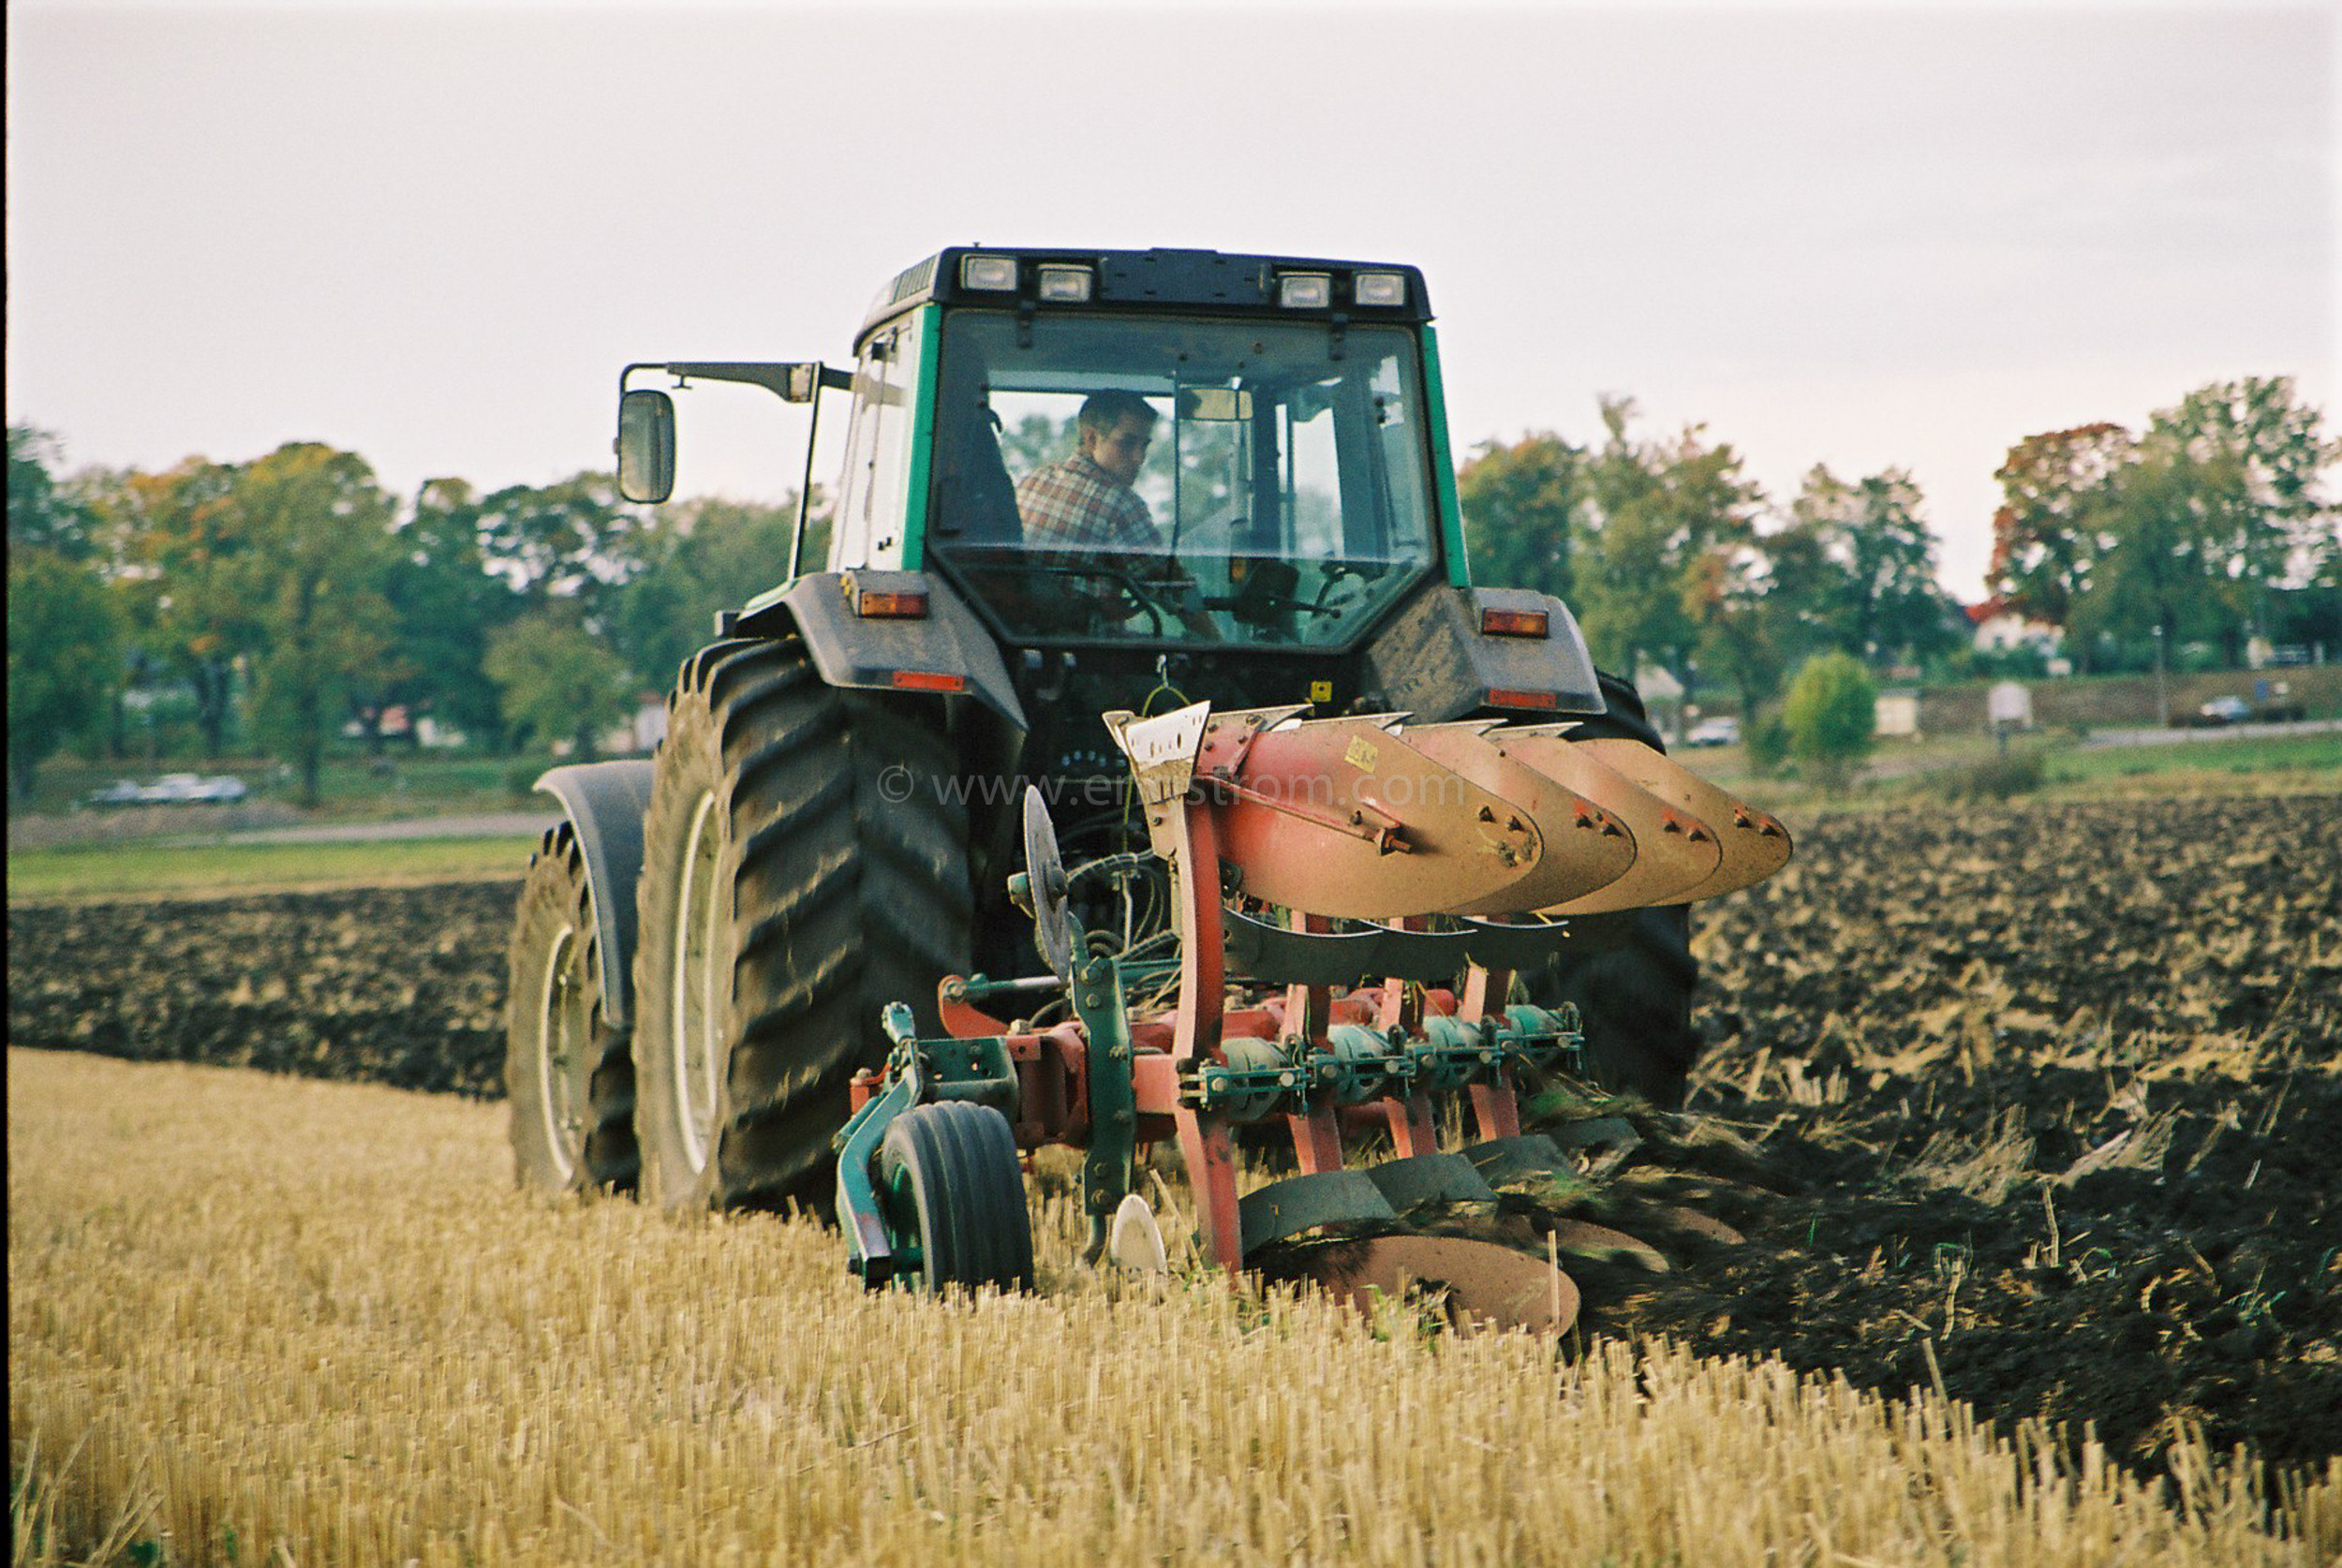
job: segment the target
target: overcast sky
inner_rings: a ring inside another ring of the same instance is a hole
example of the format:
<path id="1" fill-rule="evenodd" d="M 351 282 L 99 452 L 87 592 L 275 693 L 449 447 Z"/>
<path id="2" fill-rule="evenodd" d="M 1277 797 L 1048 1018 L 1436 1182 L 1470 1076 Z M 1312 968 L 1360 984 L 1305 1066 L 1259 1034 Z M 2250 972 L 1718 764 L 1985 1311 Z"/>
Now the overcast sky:
<path id="1" fill-rule="evenodd" d="M 1457 450 L 1541 428 L 1594 441 L 1600 393 L 1637 397 L 1648 435 L 1702 422 L 1784 506 L 1816 462 L 1849 479 L 1902 465 L 1922 486 L 1951 589 L 1979 597 L 2000 457 L 2024 435 L 2107 418 L 2133 425 L 2210 379 L 2288 374 L 2337 427 L 2338 7 L 1727 7 L 1103 6 L 1070 11 L 956 6 L 160 5 L 8 3 L 7 416 L 59 434 L 70 466 L 252 458 L 293 438 L 355 449 L 399 492 L 448 473 L 494 488 L 607 466 L 618 366 L 637 358 L 842 358 L 873 290 L 895 271 L 948 243 L 1186 246 L 1418 262 L 1438 317 Z M 684 409 L 683 489 L 775 497 L 795 482 L 802 417 L 766 400 L 745 410 L 709 392 Z"/>

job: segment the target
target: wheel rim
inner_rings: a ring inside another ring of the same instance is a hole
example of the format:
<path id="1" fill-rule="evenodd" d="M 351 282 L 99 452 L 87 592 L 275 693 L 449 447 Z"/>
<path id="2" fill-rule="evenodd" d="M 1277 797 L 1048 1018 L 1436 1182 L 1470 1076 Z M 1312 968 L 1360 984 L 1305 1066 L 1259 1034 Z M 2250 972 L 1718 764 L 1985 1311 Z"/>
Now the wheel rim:
<path id="1" fill-rule="evenodd" d="M 574 969 L 583 954 L 575 926 L 565 924 L 551 940 L 537 1015 L 536 1064 L 540 1109 L 548 1154 L 558 1178 L 565 1184 L 573 1178 L 583 1151 L 584 1123 L 576 1079 L 588 1034 L 586 990 Z"/>
<path id="2" fill-rule="evenodd" d="M 694 1173 L 705 1168 L 715 1131 L 722 1058 L 719 1031 L 722 1016 L 718 959 L 719 862 L 720 852 L 712 791 L 702 795 L 693 811 L 683 859 L 676 918 L 671 1020 L 677 1130 L 686 1161 Z"/>

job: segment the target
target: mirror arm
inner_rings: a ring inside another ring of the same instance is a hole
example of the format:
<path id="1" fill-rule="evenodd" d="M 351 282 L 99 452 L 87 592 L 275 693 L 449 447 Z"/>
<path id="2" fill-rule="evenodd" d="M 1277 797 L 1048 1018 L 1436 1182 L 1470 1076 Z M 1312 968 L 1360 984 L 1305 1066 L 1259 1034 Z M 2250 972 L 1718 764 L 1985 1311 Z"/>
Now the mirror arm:
<path id="1" fill-rule="evenodd" d="M 786 581 L 793 584 L 801 574 L 803 551 L 808 528 L 809 503 L 821 401 L 817 392 L 811 403 L 806 454 L 795 521 L 792 535 Z M 837 373 L 845 386 L 852 387 L 852 377 L 841 372 Z M 821 384 L 827 386 L 830 373 L 824 368 Z"/>

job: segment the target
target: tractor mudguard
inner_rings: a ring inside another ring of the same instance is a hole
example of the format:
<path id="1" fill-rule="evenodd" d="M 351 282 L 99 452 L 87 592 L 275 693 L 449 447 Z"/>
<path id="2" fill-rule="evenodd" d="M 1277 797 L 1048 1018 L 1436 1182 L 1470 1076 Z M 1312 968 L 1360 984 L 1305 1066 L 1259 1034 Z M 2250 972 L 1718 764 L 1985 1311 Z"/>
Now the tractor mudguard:
<path id="1" fill-rule="evenodd" d="M 1529 590 L 1442 585 L 1425 590 L 1387 623 L 1366 650 L 1365 682 L 1394 711 L 1411 713 L 1418 722 L 1455 719 L 1492 705 L 1563 715 L 1603 713 L 1606 704 L 1591 657 L 1574 616 L 1558 598 Z M 1545 614 L 1545 635 L 1494 634 L 1485 629 L 1489 612 L 1513 616 Z"/>
<path id="2" fill-rule="evenodd" d="M 882 690 L 938 692 L 971 696 L 1021 733 L 1030 728 L 998 647 L 980 619 L 943 581 L 927 573 L 863 570 L 806 574 L 776 595 L 761 596 L 741 612 L 719 615 L 717 630 L 724 636 L 778 636 L 793 628 L 803 637 L 822 679 L 830 686 Z M 897 606 L 908 596 L 924 596 L 925 614 L 865 614 L 864 596 L 894 595 Z"/>
<path id="3" fill-rule="evenodd" d="M 644 821 L 651 795 L 654 763 L 647 760 L 622 760 L 556 767 L 538 777 L 534 788 L 556 797 L 572 826 L 586 865 L 598 931 L 604 1016 L 610 1025 L 622 1029 L 630 1026 L 636 925 L 636 885 L 643 863 Z"/>

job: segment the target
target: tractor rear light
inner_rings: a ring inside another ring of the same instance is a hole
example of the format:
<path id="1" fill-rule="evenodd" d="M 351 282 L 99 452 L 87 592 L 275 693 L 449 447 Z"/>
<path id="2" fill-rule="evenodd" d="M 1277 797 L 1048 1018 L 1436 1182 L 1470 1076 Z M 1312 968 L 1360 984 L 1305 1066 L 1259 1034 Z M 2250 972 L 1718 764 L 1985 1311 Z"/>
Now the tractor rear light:
<path id="1" fill-rule="evenodd" d="M 1279 276 L 1278 302 L 1282 307 L 1300 309 L 1322 309 L 1330 306 L 1332 300 L 1332 276 L 1327 273 L 1289 273 Z"/>
<path id="2" fill-rule="evenodd" d="M 928 614 L 928 597 L 924 591 L 893 591 L 865 590 L 856 595 L 854 606 L 856 614 L 863 618 L 891 618 L 922 619 Z"/>
<path id="3" fill-rule="evenodd" d="M 1084 303 L 1091 298 L 1094 274 L 1086 266 L 1045 264 L 1039 267 L 1037 291 L 1041 301 L 1054 303 Z"/>
<path id="4" fill-rule="evenodd" d="M 1543 639 L 1549 637 L 1549 614 L 1543 610 L 1512 610 L 1483 608 L 1481 629 L 1483 635 Z"/>
<path id="5" fill-rule="evenodd" d="M 1357 305 L 1376 307 L 1404 306 L 1408 298 L 1405 274 L 1396 273 L 1362 272 L 1354 276 L 1354 300 Z"/>
<path id="6" fill-rule="evenodd" d="M 1017 264 L 1013 258 L 973 255 L 962 258 L 959 281 L 962 288 L 972 290 L 1013 291 L 1017 288 Z"/>
<path id="7" fill-rule="evenodd" d="M 1557 693 L 1507 688 L 1489 688 L 1484 695 L 1484 705 L 1494 707 L 1548 711 L 1558 710 L 1559 698 Z"/>
<path id="8" fill-rule="evenodd" d="M 964 675 L 919 671 L 895 671 L 890 677 L 891 685 L 897 689 L 942 692 L 965 692 L 968 688 L 968 680 Z"/>

